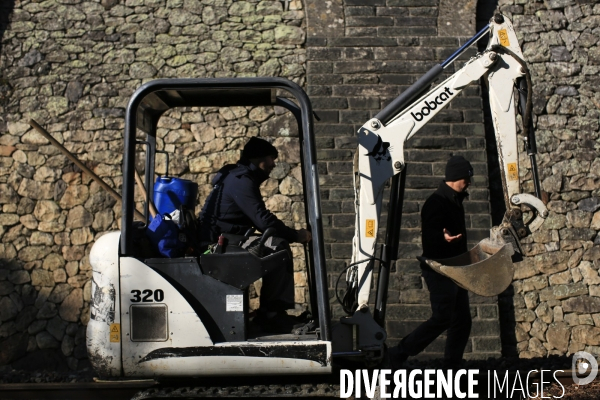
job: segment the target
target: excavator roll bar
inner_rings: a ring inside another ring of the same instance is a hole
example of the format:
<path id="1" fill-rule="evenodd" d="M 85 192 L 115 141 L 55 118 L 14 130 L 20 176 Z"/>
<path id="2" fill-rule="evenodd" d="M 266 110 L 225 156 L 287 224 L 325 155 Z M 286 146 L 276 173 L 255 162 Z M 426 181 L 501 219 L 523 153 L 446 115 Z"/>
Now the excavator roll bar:
<path id="1" fill-rule="evenodd" d="M 309 246 L 307 261 L 307 270 L 311 284 L 311 304 L 313 316 L 318 320 L 323 340 L 330 340 L 331 322 L 327 289 L 327 281 L 316 155 L 316 148 L 313 129 L 313 117 L 311 103 L 305 92 L 296 84 L 286 79 L 261 77 L 257 78 L 179 79 L 157 79 L 144 84 L 133 94 L 127 107 L 125 126 L 125 148 L 123 166 L 123 206 L 120 251 L 121 256 L 132 256 L 135 252 L 133 238 L 142 227 L 133 223 L 134 207 L 134 198 L 136 145 L 141 144 L 136 138 L 136 132 L 140 130 L 147 134 L 145 142 L 148 148 L 145 167 L 145 187 L 148 188 L 145 204 L 145 214 L 147 220 L 149 200 L 152 196 L 156 147 L 156 133 L 158 121 L 163 113 L 174 107 L 206 107 L 255 106 L 278 106 L 288 109 L 295 117 L 298 124 L 306 219 L 312 232 L 313 239 Z M 276 95 L 280 90 L 295 100 L 297 104 L 287 97 Z"/>

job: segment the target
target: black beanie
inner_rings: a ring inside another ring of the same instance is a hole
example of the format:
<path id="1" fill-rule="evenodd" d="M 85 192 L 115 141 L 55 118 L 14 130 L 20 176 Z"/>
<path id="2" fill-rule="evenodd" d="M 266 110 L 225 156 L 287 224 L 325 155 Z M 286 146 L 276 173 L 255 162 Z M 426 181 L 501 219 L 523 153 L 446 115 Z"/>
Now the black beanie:
<path id="1" fill-rule="evenodd" d="M 445 173 L 445 181 L 457 181 L 464 178 L 469 178 L 473 176 L 473 168 L 470 163 L 464 157 L 460 156 L 452 156 L 448 161 L 446 166 Z"/>
<path id="2" fill-rule="evenodd" d="M 248 159 L 252 159 L 265 157 L 270 155 L 277 159 L 278 153 L 276 148 L 271 144 L 265 140 L 256 137 L 252 137 L 246 144 L 243 149 L 242 153 L 242 157 Z"/>

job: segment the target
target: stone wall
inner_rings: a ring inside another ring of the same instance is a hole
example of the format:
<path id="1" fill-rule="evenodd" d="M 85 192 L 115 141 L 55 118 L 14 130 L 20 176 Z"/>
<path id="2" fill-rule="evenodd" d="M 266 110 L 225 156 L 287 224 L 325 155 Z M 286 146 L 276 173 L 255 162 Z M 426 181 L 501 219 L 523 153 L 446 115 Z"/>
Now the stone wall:
<path id="1" fill-rule="evenodd" d="M 539 155 L 538 162 L 543 190 L 549 193 L 548 207 L 550 215 L 540 230 L 527 239 L 525 246 L 528 257 L 517 268 L 512 292 L 501 299 L 504 321 L 503 344 L 506 354 L 518 354 L 522 357 L 540 357 L 556 354 L 571 354 L 582 349 L 600 355 L 600 277 L 597 272 L 600 267 L 600 152 L 599 126 L 600 106 L 600 48 L 598 44 L 600 36 L 600 5 L 593 1 L 550 0 L 542 1 L 508 1 L 500 0 L 499 9 L 512 19 L 531 71 L 534 88 L 534 108 Z M 531 179 L 530 171 L 521 170 L 524 179 Z M 528 165 L 527 157 L 523 153 L 522 161 Z M 530 180 L 527 188 L 531 190 Z"/>
<path id="2" fill-rule="evenodd" d="M 301 1 L 165 0 L 90 1 L 82 0 L 50 0 L 42 2 L 23 0 L 4 4 L 1 12 L 9 16 L 10 25 L 2 25 L 0 134 L 0 366 L 11 362 L 18 367 L 36 367 L 36 354 L 45 354 L 47 359 L 64 359 L 73 370 L 86 358 L 85 329 L 89 316 L 91 266 L 87 257 L 95 239 L 107 231 L 119 229 L 121 206 L 27 124 L 31 117 L 39 122 L 60 142 L 117 191 L 121 190 L 124 113 L 130 94 L 144 82 L 154 78 L 284 76 L 303 86 L 305 79 L 305 28 L 303 7 Z M 175 109 L 161 118 L 157 134 L 159 148 L 170 152 L 169 173 L 194 180 L 200 184 L 200 207 L 210 189 L 210 178 L 220 166 L 237 160 L 247 137 L 260 135 L 274 142 L 281 154 L 277 168 L 262 188 L 269 208 L 290 225 L 303 226 L 302 191 L 295 123 L 282 108 L 233 108 Z M 306 278 L 300 248 L 295 248 L 296 296 L 299 306 L 305 303 Z M 165 156 L 158 156 L 157 173 L 165 173 Z M 138 168 L 142 173 L 144 156 L 140 148 Z M 138 209 L 142 199 L 138 194 Z"/>

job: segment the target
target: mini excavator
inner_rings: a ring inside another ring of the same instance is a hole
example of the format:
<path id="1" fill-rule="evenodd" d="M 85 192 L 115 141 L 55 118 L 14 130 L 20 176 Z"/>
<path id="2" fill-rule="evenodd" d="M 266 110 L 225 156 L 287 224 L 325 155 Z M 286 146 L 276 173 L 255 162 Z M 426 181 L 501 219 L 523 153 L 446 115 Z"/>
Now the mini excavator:
<path id="1" fill-rule="evenodd" d="M 125 119 L 121 231 L 107 233 L 98 239 L 89 254 L 93 270 L 91 316 L 87 329 L 87 349 L 92 366 L 101 377 L 144 378 L 300 375 L 332 374 L 336 362 L 351 359 L 374 364 L 383 358 L 386 335 L 384 323 L 390 264 L 397 258 L 406 170 L 403 145 L 470 84 L 484 78 L 488 89 L 501 171 L 506 211 L 502 224 L 491 229 L 490 237 L 462 256 L 445 260 L 421 260 L 467 289 L 489 297 L 506 290 L 513 278 L 512 258 L 521 251 L 520 241 L 540 227 L 547 215 L 540 188 L 535 156 L 536 149 L 532 118 L 532 88 L 530 75 L 511 22 L 498 13 L 489 24 L 444 62 L 434 67 L 359 129 L 354 168 L 356 219 L 352 261 L 345 274 L 351 299 L 347 317 L 331 321 L 312 107 L 306 93 L 295 83 L 279 78 L 193 79 L 158 79 L 142 85 L 130 98 Z M 312 326 L 286 335 L 253 335 L 249 329 L 248 286 L 289 259 L 285 251 L 262 256 L 231 245 L 221 254 L 209 253 L 195 256 L 157 257 L 146 251 L 144 239 L 150 224 L 134 221 L 135 147 L 143 143 L 146 150 L 144 183 L 146 187 L 144 217 L 149 221 L 157 148 L 157 124 L 162 114 L 173 107 L 220 107 L 243 106 L 280 106 L 292 113 L 298 125 L 306 220 L 312 233 L 312 242 L 305 248 Z M 527 154 L 530 158 L 535 194 L 521 193 L 516 112 L 521 112 Z M 488 47 L 464 63 L 463 67 L 434 87 L 433 83 L 470 46 L 489 33 Z M 375 256 L 384 189 L 391 180 L 387 231 L 380 258 Z M 374 265 L 379 264 L 374 308 L 368 304 Z M 145 132 L 145 140 L 136 139 L 136 131 Z M 521 205 L 529 209 L 524 215 Z"/>

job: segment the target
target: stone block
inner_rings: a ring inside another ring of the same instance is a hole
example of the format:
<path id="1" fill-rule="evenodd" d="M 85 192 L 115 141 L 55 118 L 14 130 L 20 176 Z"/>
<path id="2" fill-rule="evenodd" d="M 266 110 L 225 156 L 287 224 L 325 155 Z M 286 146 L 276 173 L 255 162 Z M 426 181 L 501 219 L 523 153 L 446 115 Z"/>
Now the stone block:
<path id="1" fill-rule="evenodd" d="M 580 325 L 595 325 L 592 317 L 591 314 L 583 314 L 578 316 Z"/>
<path id="2" fill-rule="evenodd" d="M 593 345 L 595 346 L 600 345 L 600 328 L 593 326 L 583 325 L 572 327 L 571 339 L 572 341 L 589 345 Z"/>
<path id="3" fill-rule="evenodd" d="M 63 209 L 70 209 L 78 205 L 83 205 L 87 200 L 89 196 L 89 188 L 85 185 L 73 185 L 67 187 L 62 197 L 59 202 L 60 207 Z"/>
<path id="4" fill-rule="evenodd" d="M 66 356 L 70 356 L 73 352 L 75 346 L 75 342 L 73 337 L 68 335 L 65 335 L 62 340 L 61 345 L 61 349 L 62 353 Z"/>
<path id="5" fill-rule="evenodd" d="M 31 271 L 31 284 L 34 286 L 41 286 L 54 287 L 54 282 L 52 276 L 49 271 L 42 269 L 35 269 Z"/>
<path id="6" fill-rule="evenodd" d="M 340 111 L 339 118 L 340 116 L 340 122 L 349 124 L 354 123 L 361 124 L 365 121 L 369 120 L 369 111 L 364 111 L 351 110 L 347 111 Z"/>
<path id="7" fill-rule="evenodd" d="M 396 337 L 400 338 L 404 337 L 408 335 L 418 327 L 424 321 L 404 321 L 392 320 L 386 319 L 386 327 L 389 337 L 396 338 Z"/>
<path id="8" fill-rule="evenodd" d="M 348 16 L 345 21 L 347 27 L 361 27 L 384 26 L 394 26 L 394 17 L 378 16 Z"/>
<path id="9" fill-rule="evenodd" d="M 51 349 L 60 347 L 60 342 L 55 339 L 50 333 L 46 331 L 42 331 L 35 336 L 38 348 L 43 349 Z"/>
<path id="10" fill-rule="evenodd" d="M 423 321 L 428 319 L 431 315 L 431 310 L 430 306 L 420 305 L 390 305 L 387 310 L 386 318 L 393 320 Z"/>
<path id="11" fill-rule="evenodd" d="M 484 319 L 497 319 L 498 317 L 498 306 L 496 305 L 479 305 L 478 308 L 478 314 L 479 318 Z"/>
<path id="12" fill-rule="evenodd" d="M 538 338 L 531 338 L 529 341 L 528 347 L 526 352 L 522 352 L 520 355 L 521 358 L 528 358 L 543 357 L 547 355 L 547 351 Z"/>
<path id="13" fill-rule="evenodd" d="M 68 324 L 67 322 L 63 321 L 60 317 L 56 316 L 48 321 L 46 329 L 51 335 L 59 341 L 62 341 L 63 337 L 64 337 L 66 328 Z"/>
<path id="14" fill-rule="evenodd" d="M 331 245 L 331 256 L 334 258 L 349 258 L 348 256 L 353 253 L 352 252 L 352 245 L 350 244 L 335 244 L 335 243 Z"/>
<path id="15" fill-rule="evenodd" d="M 592 314 L 592 318 L 595 326 L 600 327 L 600 314 L 596 313 L 597 314 Z"/>
<path id="16" fill-rule="evenodd" d="M 501 342 L 499 337 L 490 338 L 486 337 L 473 337 L 473 352 L 479 353 L 484 352 L 501 352 Z"/>
<path id="17" fill-rule="evenodd" d="M 536 308 L 539 302 L 539 296 L 537 292 L 533 291 L 525 294 L 524 297 L 525 302 L 528 309 L 532 309 Z"/>
<path id="18" fill-rule="evenodd" d="M 77 288 L 72 291 L 64 300 L 61 305 L 59 309 L 60 316 L 63 320 L 71 322 L 77 322 L 79 318 L 80 313 L 83 306 L 83 293 L 82 289 Z"/>
<path id="19" fill-rule="evenodd" d="M 519 309 L 515 310 L 515 320 L 519 322 L 523 321 L 527 321 L 530 322 L 534 321 L 536 317 L 535 313 L 531 310 L 525 309 Z"/>
<path id="20" fill-rule="evenodd" d="M 534 290 L 541 290 L 548 286 L 548 279 L 544 276 L 534 276 L 534 277 L 523 280 L 523 290 L 524 292 L 528 292 Z"/>
<path id="21" fill-rule="evenodd" d="M 568 271 L 561 272 L 550 276 L 549 279 L 550 286 L 555 286 L 561 284 L 566 284 L 571 283 L 572 277 L 571 271 L 567 270 Z"/>
<path id="22" fill-rule="evenodd" d="M 65 261 L 78 261 L 82 259 L 84 255 L 85 250 L 85 246 L 83 245 L 78 245 L 74 246 L 62 246 L 62 255 Z"/>
<path id="23" fill-rule="evenodd" d="M 516 324 L 514 332 L 515 337 L 518 343 L 529 339 L 529 333 L 528 335 L 529 329 L 524 328 L 523 324 Z M 510 331 L 509 334 L 510 336 Z"/>
<path id="24" fill-rule="evenodd" d="M 23 284 L 31 281 L 30 276 L 28 272 L 23 270 L 17 270 L 11 272 L 8 278 L 9 281 L 14 284 Z"/>
<path id="25" fill-rule="evenodd" d="M 73 289 L 70 284 L 64 283 L 59 283 L 53 288 L 52 292 L 48 298 L 48 301 L 54 303 L 59 304 L 70 294 Z"/>
<path id="26" fill-rule="evenodd" d="M 558 285 L 552 288 L 553 295 L 557 300 L 561 300 L 566 299 L 572 297 L 583 295 L 588 295 L 588 286 L 581 282 L 576 283 L 563 285 Z"/>
<path id="27" fill-rule="evenodd" d="M 499 337 L 500 333 L 500 326 L 498 321 L 494 320 L 473 320 L 472 323 L 471 336 L 495 336 Z"/>
<path id="28" fill-rule="evenodd" d="M 560 351 L 564 354 L 567 350 L 571 333 L 569 326 L 562 322 L 556 322 L 558 323 L 553 323 L 548 326 L 548 330 L 546 332 L 546 339 L 549 344 L 554 348 Z"/>
<path id="29" fill-rule="evenodd" d="M 533 323 L 531 328 L 529 332 L 530 335 L 537 338 L 542 342 L 546 340 L 544 335 L 548 327 L 548 325 L 544 322 L 539 319 L 536 319 Z"/>
<path id="30" fill-rule="evenodd" d="M 538 269 L 536 268 L 536 264 L 530 261 L 530 259 L 525 259 L 523 262 L 515 263 L 515 274 L 513 279 L 517 280 L 522 279 L 529 278 L 536 275 L 538 273 Z"/>
<path id="31" fill-rule="evenodd" d="M 592 248 L 587 249 L 583 255 L 583 259 L 587 261 L 593 261 L 600 260 L 600 246 L 594 245 L 596 246 L 590 247 Z"/>
<path id="32" fill-rule="evenodd" d="M 593 213 L 599 209 L 600 209 L 600 197 L 590 197 L 579 201 L 577 205 L 579 210 L 590 213 Z"/>
<path id="33" fill-rule="evenodd" d="M 396 46 L 397 42 L 394 38 L 384 37 L 338 37 L 329 39 L 329 44 L 334 47 L 369 47 Z M 393 29 L 392 27 L 387 29 Z"/>
<path id="34" fill-rule="evenodd" d="M 384 1 L 386 0 L 346 0 L 345 4 L 348 6 L 372 6 L 370 7 L 377 6 L 384 6 L 386 2 Z"/>
<path id="35" fill-rule="evenodd" d="M 469 295 L 469 301 L 471 305 L 482 304 L 494 304 L 498 301 L 496 296 L 489 296 L 491 297 L 484 296 L 480 296 L 470 292 Z"/>
<path id="36" fill-rule="evenodd" d="M 551 306 L 546 302 L 542 302 L 535 310 L 535 314 L 543 321 L 548 324 L 552 322 L 552 319 L 554 315 Z"/>
<path id="37" fill-rule="evenodd" d="M 575 313 L 566 313 L 564 317 L 564 321 L 571 327 L 580 325 L 579 324 L 579 319 L 577 314 Z"/>
<path id="38" fill-rule="evenodd" d="M 562 307 L 565 312 L 576 312 L 581 314 L 586 313 L 596 313 L 600 312 L 600 298 L 583 295 L 584 296 L 572 297 L 562 302 Z"/>
<path id="39" fill-rule="evenodd" d="M 569 258 L 570 254 L 565 251 L 556 251 L 537 255 L 534 259 L 534 264 L 539 267 L 539 271 L 545 274 L 551 274 L 562 271 L 567 269 L 567 262 Z"/>
<path id="40" fill-rule="evenodd" d="M 429 304 L 429 291 L 421 289 L 405 289 L 400 292 L 400 302 L 404 304 Z"/>
<path id="41" fill-rule="evenodd" d="M 307 64 L 307 74 L 311 75 L 312 74 L 331 74 L 333 71 L 333 63 L 329 62 L 308 61 Z"/>

